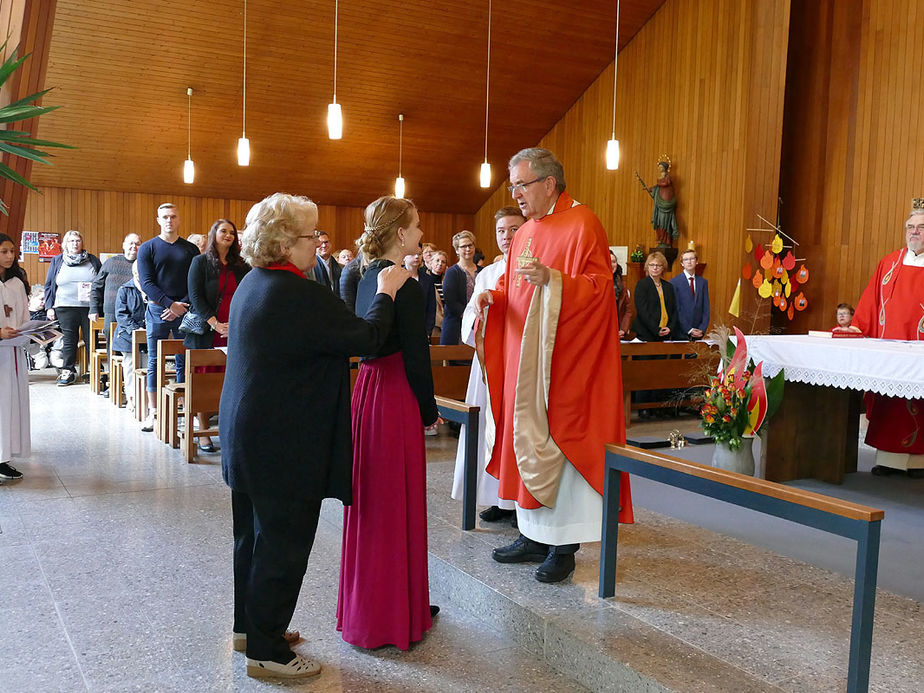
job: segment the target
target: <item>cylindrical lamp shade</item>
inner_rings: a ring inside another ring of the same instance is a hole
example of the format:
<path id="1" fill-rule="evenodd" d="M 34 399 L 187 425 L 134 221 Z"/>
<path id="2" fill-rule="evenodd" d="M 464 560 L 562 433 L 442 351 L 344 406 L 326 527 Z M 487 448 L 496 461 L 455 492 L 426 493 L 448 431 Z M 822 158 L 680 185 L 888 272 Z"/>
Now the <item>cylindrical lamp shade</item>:
<path id="1" fill-rule="evenodd" d="M 184 161 L 183 178 L 185 184 L 193 184 L 195 175 L 194 163 L 190 158 Z"/>
<path id="2" fill-rule="evenodd" d="M 241 137 L 238 141 L 237 157 L 239 166 L 249 166 L 250 160 L 250 147 L 249 140 L 245 137 Z"/>
<path id="3" fill-rule="evenodd" d="M 342 138 L 342 129 L 343 127 L 342 112 L 340 104 L 336 103 L 332 103 L 328 105 L 328 121 L 329 139 L 338 140 Z"/>
<path id="4" fill-rule="evenodd" d="M 609 170 L 617 170 L 619 165 L 619 159 L 620 155 L 619 148 L 619 141 L 615 139 L 612 139 L 607 142 L 606 155 L 606 168 Z"/>
<path id="5" fill-rule="evenodd" d="M 485 188 L 489 188 L 491 184 L 491 168 L 489 163 L 486 161 L 481 165 L 480 172 L 480 187 Z"/>
<path id="6" fill-rule="evenodd" d="M 405 178 L 398 176 L 395 181 L 395 197 L 401 199 L 405 198 Z"/>

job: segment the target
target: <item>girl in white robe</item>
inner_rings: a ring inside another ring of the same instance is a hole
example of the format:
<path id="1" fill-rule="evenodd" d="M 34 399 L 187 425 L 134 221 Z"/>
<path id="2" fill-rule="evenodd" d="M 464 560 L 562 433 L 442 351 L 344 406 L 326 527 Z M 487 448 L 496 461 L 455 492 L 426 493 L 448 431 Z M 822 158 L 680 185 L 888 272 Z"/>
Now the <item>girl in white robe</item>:
<path id="1" fill-rule="evenodd" d="M 29 320 L 27 290 L 24 271 L 16 263 L 17 248 L 9 236 L 0 233 L 0 479 L 20 479 L 23 475 L 10 464 L 12 456 L 25 457 L 31 453 L 30 418 L 28 387 L 28 362 L 16 330 Z"/>

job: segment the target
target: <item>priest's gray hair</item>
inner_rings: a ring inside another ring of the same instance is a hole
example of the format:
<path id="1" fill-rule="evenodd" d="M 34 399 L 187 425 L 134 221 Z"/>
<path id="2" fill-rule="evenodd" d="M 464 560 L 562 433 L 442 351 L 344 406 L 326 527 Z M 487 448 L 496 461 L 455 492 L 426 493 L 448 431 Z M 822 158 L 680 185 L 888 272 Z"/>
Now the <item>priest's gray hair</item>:
<path id="1" fill-rule="evenodd" d="M 508 170 L 512 170 L 516 165 L 523 161 L 527 161 L 532 172 L 542 180 L 550 176 L 556 179 L 556 187 L 559 193 L 564 192 L 566 185 L 563 168 L 561 164 L 552 152 L 543 148 L 527 148 L 521 150 L 510 159 Z"/>
<path id="2" fill-rule="evenodd" d="M 254 267 L 264 267 L 273 263 L 286 261 L 287 257 L 286 251 L 297 243 L 300 235 L 314 233 L 318 219 L 318 212 L 316 204 L 306 197 L 280 193 L 275 193 L 254 205 L 247 214 L 245 227 L 241 234 L 241 256 Z"/>

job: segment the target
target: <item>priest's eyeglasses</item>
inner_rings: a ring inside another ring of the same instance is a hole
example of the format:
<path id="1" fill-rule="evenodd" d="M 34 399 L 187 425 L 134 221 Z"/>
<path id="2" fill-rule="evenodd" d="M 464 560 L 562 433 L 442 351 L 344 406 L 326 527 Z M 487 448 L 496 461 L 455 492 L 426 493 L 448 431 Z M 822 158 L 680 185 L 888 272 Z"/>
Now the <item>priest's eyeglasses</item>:
<path id="1" fill-rule="evenodd" d="M 531 181 L 522 183 L 518 183 L 507 187 L 508 190 L 511 195 L 514 195 L 517 191 L 524 192 L 528 186 L 540 181 L 545 180 L 545 178 L 537 178 Z"/>
<path id="2" fill-rule="evenodd" d="M 921 224 L 917 225 L 911 224 L 907 224 L 905 228 L 909 231 L 914 230 L 916 230 L 920 232 L 924 232 L 924 225 Z"/>

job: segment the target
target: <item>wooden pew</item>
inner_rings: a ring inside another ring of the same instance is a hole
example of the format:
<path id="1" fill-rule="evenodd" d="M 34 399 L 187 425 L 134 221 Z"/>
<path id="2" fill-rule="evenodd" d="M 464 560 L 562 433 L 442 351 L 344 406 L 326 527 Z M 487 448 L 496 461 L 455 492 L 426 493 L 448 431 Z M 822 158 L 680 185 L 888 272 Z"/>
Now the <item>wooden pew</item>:
<path id="1" fill-rule="evenodd" d="M 866 691 L 868 686 L 881 522 L 885 513 L 881 510 L 764 480 L 629 446 L 611 444 L 606 446 L 603 523 L 598 595 L 602 598 L 613 597 L 615 590 L 620 472 L 625 472 L 821 530 L 857 541 L 854 600 L 847 685 L 848 693 Z"/>
<path id="2" fill-rule="evenodd" d="M 120 353 L 111 353 L 110 358 L 110 370 L 109 379 L 110 403 L 117 408 L 125 407 L 126 399 L 122 388 L 128 385 L 124 381 L 122 367 L 124 356 Z M 114 320 L 110 325 L 108 346 L 113 344 L 117 328 L 117 324 Z"/>
<path id="3" fill-rule="evenodd" d="M 147 367 L 147 356 L 146 347 L 147 343 L 146 330 L 138 329 L 132 332 L 133 378 L 132 388 L 134 396 L 135 418 L 139 423 L 145 420 L 147 413 L 146 381 Z"/>
<path id="4" fill-rule="evenodd" d="M 192 349 L 186 351 L 185 368 L 185 393 L 184 397 L 185 425 L 179 435 L 179 445 L 187 462 L 191 463 L 197 454 L 196 438 L 204 436 L 215 436 L 219 434 L 217 427 L 196 431 L 193 426 L 196 412 L 214 413 L 218 411 L 225 373 L 226 355 L 221 349 Z M 222 366 L 222 372 L 196 372 L 196 368 L 207 366 Z"/>
<path id="5" fill-rule="evenodd" d="M 107 343 L 107 337 L 104 333 L 105 327 L 105 317 L 99 317 L 90 322 L 89 342 L 87 349 L 89 356 L 89 380 L 91 392 L 95 394 L 102 394 L 101 379 L 103 372 L 103 365 L 108 359 L 108 347 L 111 343 L 111 337 Z"/>
<path id="6" fill-rule="evenodd" d="M 158 343 L 156 382 L 156 397 L 158 416 L 154 429 L 158 439 L 164 442 L 168 442 L 167 429 L 168 418 L 165 414 L 167 406 L 165 387 L 172 382 L 176 382 L 175 359 L 177 355 L 186 354 L 182 339 L 162 339 Z"/>
<path id="7" fill-rule="evenodd" d="M 683 389 L 707 386 L 709 375 L 715 374 L 720 358 L 719 352 L 702 341 L 692 342 L 668 342 L 620 343 L 626 428 L 630 427 L 631 411 L 668 406 L 661 402 L 631 403 L 632 391 L 667 389 Z M 681 404 L 694 404 L 693 400 L 685 399 Z M 678 357 L 650 359 L 649 356 Z"/>
<path id="8" fill-rule="evenodd" d="M 430 346 L 431 366 L 433 377 L 435 394 L 443 397 L 460 401 L 464 401 L 471 367 L 471 361 L 474 357 L 474 348 L 464 345 L 434 345 Z"/>

